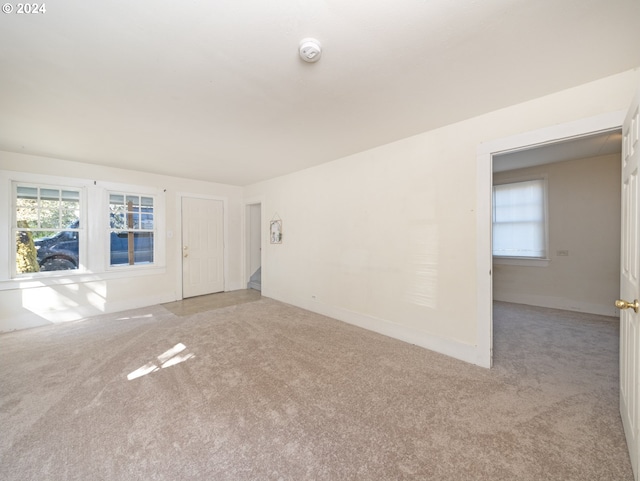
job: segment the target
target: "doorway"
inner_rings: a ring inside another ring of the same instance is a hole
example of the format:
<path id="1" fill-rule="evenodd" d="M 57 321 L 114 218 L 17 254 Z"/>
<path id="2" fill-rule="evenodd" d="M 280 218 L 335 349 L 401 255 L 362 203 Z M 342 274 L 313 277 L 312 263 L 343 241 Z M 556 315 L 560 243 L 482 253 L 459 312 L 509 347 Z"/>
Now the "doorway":
<path id="1" fill-rule="evenodd" d="M 496 192 L 491 206 L 494 219 L 493 248 L 495 255 L 493 261 L 493 300 L 614 317 L 617 313 L 612 301 L 619 295 L 620 265 L 621 131 L 616 129 L 493 156 L 493 187 Z M 530 248 L 534 241 L 536 250 Z"/>
<path id="2" fill-rule="evenodd" d="M 620 130 L 625 113 L 621 111 L 602 115 L 566 124 L 559 125 L 483 144 L 478 147 L 477 168 L 478 179 L 477 190 L 477 217 L 478 239 L 477 243 L 478 327 L 477 335 L 478 343 L 478 365 L 491 368 L 493 352 L 493 284 L 492 221 L 493 164 L 495 158 L 504 154 L 530 150 L 534 148 L 577 139 L 586 138 L 595 134 Z"/>
<path id="3" fill-rule="evenodd" d="M 247 288 L 262 291 L 262 227 L 262 203 L 255 203 L 246 205 L 246 215 L 247 251 L 246 255 L 247 263 L 247 269 L 245 274 L 248 280 L 247 284 Z"/>

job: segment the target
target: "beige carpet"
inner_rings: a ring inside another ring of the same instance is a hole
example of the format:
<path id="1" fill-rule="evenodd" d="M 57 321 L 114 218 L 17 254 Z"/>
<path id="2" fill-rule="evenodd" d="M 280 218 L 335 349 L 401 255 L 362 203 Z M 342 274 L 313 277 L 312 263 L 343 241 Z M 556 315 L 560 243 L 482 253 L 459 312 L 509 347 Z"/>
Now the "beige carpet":
<path id="1" fill-rule="evenodd" d="M 243 289 L 234 291 L 211 294 L 194 297 L 178 301 L 162 304 L 162 307 L 179 316 L 186 316 L 212 310 L 255 301 L 261 299 L 261 292 L 253 289 Z"/>
<path id="2" fill-rule="evenodd" d="M 67 324 L 0 335 L 0 479 L 7 481 L 48 480 L 554 480 L 633 480 L 618 411 L 618 328 L 613 319 L 504 304 L 496 304 L 495 368 L 486 370 L 265 298 L 257 301 L 181 317 L 159 306 Z"/>

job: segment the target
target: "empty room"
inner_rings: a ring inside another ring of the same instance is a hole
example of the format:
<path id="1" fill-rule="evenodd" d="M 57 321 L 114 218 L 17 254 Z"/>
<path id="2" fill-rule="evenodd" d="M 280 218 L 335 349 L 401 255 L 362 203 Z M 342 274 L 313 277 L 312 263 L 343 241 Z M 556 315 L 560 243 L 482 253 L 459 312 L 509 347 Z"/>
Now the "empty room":
<path id="1" fill-rule="evenodd" d="M 308 1 L 124 2 L 95 3 L 66 0 L 53 3 L 3 3 L 0 27 L 0 478 L 4 480 L 592 480 L 639 481 L 640 468 L 640 197 L 637 184 L 640 143 L 640 3 L 636 0 L 496 0 Z"/>

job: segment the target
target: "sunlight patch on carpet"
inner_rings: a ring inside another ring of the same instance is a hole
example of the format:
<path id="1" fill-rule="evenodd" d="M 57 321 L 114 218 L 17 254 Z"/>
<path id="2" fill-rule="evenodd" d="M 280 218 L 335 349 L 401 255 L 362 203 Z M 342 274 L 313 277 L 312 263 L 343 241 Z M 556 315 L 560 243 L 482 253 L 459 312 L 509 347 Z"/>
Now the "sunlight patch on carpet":
<path id="1" fill-rule="evenodd" d="M 144 318 L 149 318 L 153 317 L 153 314 L 146 314 L 142 315 L 135 315 L 126 317 L 122 317 L 117 319 L 118 321 L 123 320 L 139 319 Z"/>
<path id="2" fill-rule="evenodd" d="M 136 379 L 152 373 L 162 368 L 170 367 L 195 357 L 195 354 L 189 353 L 181 354 L 186 348 L 185 344 L 179 343 L 157 357 L 158 363 L 150 362 L 133 371 L 127 375 L 127 379 L 130 380 Z"/>

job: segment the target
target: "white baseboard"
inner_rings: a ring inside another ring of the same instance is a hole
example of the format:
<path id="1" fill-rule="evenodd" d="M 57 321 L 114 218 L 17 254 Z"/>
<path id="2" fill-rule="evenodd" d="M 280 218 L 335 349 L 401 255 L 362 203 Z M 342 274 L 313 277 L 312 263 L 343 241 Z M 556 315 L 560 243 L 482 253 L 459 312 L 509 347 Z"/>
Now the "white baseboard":
<path id="1" fill-rule="evenodd" d="M 323 315 L 399 340 L 421 347 L 473 364 L 478 364 L 479 357 L 477 346 L 466 344 L 453 340 L 439 337 L 417 330 L 396 324 L 390 321 L 359 313 L 335 306 L 316 301 L 305 301 L 285 299 L 275 299 Z"/>
<path id="2" fill-rule="evenodd" d="M 597 303 L 592 303 L 556 297 L 546 296 L 538 296 L 522 294 L 502 294 L 494 291 L 494 300 L 499 301 L 549 308 L 607 316 L 618 317 L 618 312 L 612 301 L 610 305 L 605 305 Z"/>
<path id="3" fill-rule="evenodd" d="M 240 282 L 238 281 L 234 281 L 232 282 L 228 282 L 225 286 L 225 292 L 238 290 L 245 289 L 246 289 L 246 285 L 244 285 Z"/>

